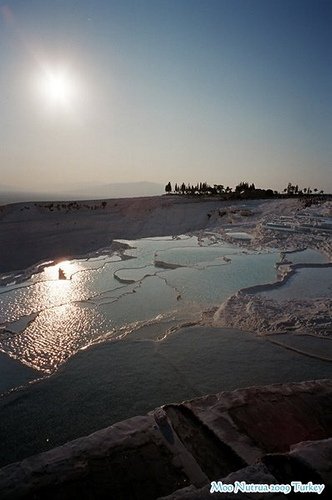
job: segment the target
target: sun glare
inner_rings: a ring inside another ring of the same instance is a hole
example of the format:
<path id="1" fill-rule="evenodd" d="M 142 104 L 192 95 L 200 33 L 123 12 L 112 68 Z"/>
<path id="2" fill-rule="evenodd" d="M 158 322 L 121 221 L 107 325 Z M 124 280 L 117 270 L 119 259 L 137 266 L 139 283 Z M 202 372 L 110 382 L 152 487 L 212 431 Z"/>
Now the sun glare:
<path id="1" fill-rule="evenodd" d="M 63 75 L 59 74 L 60 75 L 50 75 L 45 83 L 46 83 L 46 90 L 48 95 L 51 100 L 58 102 L 62 102 L 66 100 L 70 96 L 71 92 L 71 86 L 69 81 Z"/>
<path id="2" fill-rule="evenodd" d="M 55 266 L 46 267 L 45 269 L 45 273 L 48 279 L 53 280 L 58 280 L 60 275 L 60 269 L 63 273 L 63 278 L 60 279 L 65 279 L 70 280 L 72 275 L 77 272 L 80 268 L 77 264 L 77 263 L 70 261 L 66 260 L 54 265 Z"/>
<path id="3" fill-rule="evenodd" d="M 51 107 L 61 108 L 64 109 L 72 107 L 76 98 L 77 94 L 75 79 L 69 72 L 64 69 L 58 68 L 53 69 L 48 69 L 43 71 L 38 80 L 38 92 L 45 104 Z"/>

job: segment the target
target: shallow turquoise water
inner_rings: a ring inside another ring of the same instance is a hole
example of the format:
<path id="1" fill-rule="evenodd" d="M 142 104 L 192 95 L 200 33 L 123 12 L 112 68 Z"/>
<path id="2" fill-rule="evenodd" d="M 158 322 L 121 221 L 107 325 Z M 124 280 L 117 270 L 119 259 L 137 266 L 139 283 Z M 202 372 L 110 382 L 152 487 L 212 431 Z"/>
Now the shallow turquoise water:
<path id="1" fill-rule="evenodd" d="M 287 299 L 294 299 L 301 298 L 299 299 L 322 298 L 327 298 L 332 296 L 332 267 L 328 268 L 309 268 L 297 269 L 295 274 L 281 287 L 264 292 L 262 295 L 270 299 L 282 300 Z"/>
<path id="2" fill-rule="evenodd" d="M 324 263 L 328 262 L 328 258 L 324 255 L 316 250 L 308 248 L 302 251 L 286 253 L 286 256 L 287 260 L 292 262 L 293 264 L 298 263 Z"/>
<path id="3" fill-rule="evenodd" d="M 42 272 L 34 274 L 24 282 L 0 287 L 0 323 L 7 332 L 0 340 L 0 350 L 29 366 L 44 373 L 52 373 L 77 351 L 93 343 L 108 339 L 123 338 L 142 324 L 158 321 L 162 317 L 181 317 L 186 310 L 187 318 L 208 306 L 219 305 L 226 297 L 243 287 L 274 281 L 276 253 L 245 253 L 237 247 L 215 240 L 184 236 L 180 238 L 150 238 L 132 241 L 120 241 L 131 248 L 108 255 L 95 255 L 88 259 L 76 259 L 45 267 Z M 59 280 L 59 268 L 65 273 L 67 280 Z"/>

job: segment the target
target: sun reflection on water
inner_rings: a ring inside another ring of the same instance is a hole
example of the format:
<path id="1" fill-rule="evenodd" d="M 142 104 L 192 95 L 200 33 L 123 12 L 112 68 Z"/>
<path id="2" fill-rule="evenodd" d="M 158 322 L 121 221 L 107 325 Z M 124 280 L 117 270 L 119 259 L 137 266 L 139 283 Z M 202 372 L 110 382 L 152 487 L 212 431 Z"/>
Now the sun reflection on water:
<path id="1" fill-rule="evenodd" d="M 45 281 L 43 281 L 43 286 L 39 290 L 39 300 L 41 309 L 49 308 L 50 306 L 61 305 L 86 299 L 83 280 L 79 272 L 83 269 L 80 265 L 78 261 L 70 261 L 66 260 L 49 267 L 45 268 L 44 273 Z"/>
<path id="2" fill-rule="evenodd" d="M 83 346 L 89 342 L 91 334 L 95 329 L 96 319 L 98 327 L 102 324 L 103 319 L 94 308 L 79 302 L 87 299 L 83 276 L 78 272 L 83 269 L 78 262 L 72 262 L 67 260 L 45 268 L 43 272 L 42 280 L 29 290 L 31 294 L 29 301 L 30 307 L 36 309 L 36 315 L 30 323 L 20 332 L 3 340 L 1 350 L 18 359 L 30 366 L 45 373 L 51 373 L 61 364 Z M 61 269 L 65 277 L 59 279 Z"/>
<path id="3" fill-rule="evenodd" d="M 72 274 L 78 270 L 78 266 L 72 264 L 68 261 L 64 261 L 45 269 L 45 276 L 47 279 L 40 298 L 45 308 L 49 307 L 49 303 L 54 304 L 59 303 L 64 304 L 71 301 L 76 294 L 75 290 L 77 283 L 71 279 Z M 64 278 L 60 279 L 60 274 L 61 270 L 64 274 Z"/>
<path id="4" fill-rule="evenodd" d="M 19 358 L 22 362 L 31 367 L 48 374 L 52 373 L 64 362 L 82 347 L 88 344 L 91 339 L 91 335 L 96 334 L 96 325 L 101 326 L 103 318 L 98 312 L 89 307 L 69 303 L 62 306 L 47 309 L 38 315 L 34 321 L 20 334 L 5 339 L 2 345 L 2 350 L 15 358 Z"/>
<path id="5" fill-rule="evenodd" d="M 53 266 L 45 267 L 44 272 L 45 278 L 49 280 L 59 280 L 59 270 L 63 270 L 66 280 L 69 280 L 70 280 L 73 275 L 79 271 L 81 268 L 77 260 L 76 262 L 66 260 L 58 263 Z"/>

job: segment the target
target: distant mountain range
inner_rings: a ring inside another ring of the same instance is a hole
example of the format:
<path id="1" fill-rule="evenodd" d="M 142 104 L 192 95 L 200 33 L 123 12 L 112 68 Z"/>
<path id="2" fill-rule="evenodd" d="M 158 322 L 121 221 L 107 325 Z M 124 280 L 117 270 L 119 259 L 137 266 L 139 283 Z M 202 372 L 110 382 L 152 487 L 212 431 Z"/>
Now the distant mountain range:
<path id="1" fill-rule="evenodd" d="M 0 204 L 20 202 L 50 200 L 72 200 L 114 198 L 152 196 L 164 194 L 164 185 L 156 183 L 143 181 L 141 182 L 128 182 L 114 183 L 102 185 L 82 184 L 78 186 L 70 185 L 57 185 L 52 188 L 38 191 L 28 190 L 17 190 L 12 187 L 0 187 Z"/>

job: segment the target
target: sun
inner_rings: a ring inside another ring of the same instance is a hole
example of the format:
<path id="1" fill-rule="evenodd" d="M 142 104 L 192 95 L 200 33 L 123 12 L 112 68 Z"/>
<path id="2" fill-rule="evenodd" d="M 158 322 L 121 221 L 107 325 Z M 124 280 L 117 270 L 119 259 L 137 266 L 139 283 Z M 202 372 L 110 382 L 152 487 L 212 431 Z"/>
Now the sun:
<path id="1" fill-rule="evenodd" d="M 69 72 L 62 68 L 58 68 L 50 69 L 48 68 L 43 71 L 38 80 L 38 91 L 43 100 L 46 105 L 59 108 L 67 108 L 71 107 L 75 99 L 75 81 L 73 76 Z"/>
<path id="2" fill-rule="evenodd" d="M 67 100 L 70 96 L 71 92 L 71 82 L 62 74 L 52 74 L 48 76 L 45 82 L 47 96 L 48 96 L 50 100 L 57 102 L 63 102 Z"/>

